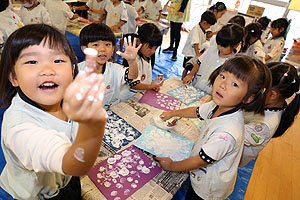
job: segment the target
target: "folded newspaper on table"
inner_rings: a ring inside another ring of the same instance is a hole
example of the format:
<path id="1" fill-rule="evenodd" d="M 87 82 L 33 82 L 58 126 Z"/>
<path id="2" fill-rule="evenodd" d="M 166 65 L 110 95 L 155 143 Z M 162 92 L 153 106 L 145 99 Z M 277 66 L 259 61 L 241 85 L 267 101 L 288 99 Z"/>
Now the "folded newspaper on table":
<path id="1" fill-rule="evenodd" d="M 135 146 L 139 147 L 139 148 L 148 152 L 158 157 L 168 157 L 172 159 L 174 161 L 178 161 L 183 160 L 189 157 L 191 153 L 193 146 L 193 141 L 192 141 L 180 136 L 178 136 L 169 132 L 155 127 L 151 125 L 149 125 L 145 130 L 141 136 L 139 138 L 135 144 Z"/>

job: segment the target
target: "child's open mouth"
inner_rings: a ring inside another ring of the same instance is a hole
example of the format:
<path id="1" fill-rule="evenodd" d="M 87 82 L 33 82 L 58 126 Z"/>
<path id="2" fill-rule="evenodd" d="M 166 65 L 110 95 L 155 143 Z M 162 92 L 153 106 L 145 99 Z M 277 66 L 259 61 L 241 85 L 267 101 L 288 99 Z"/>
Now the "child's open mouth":
<path id="1" fill-rule="evenodd" d="M 221 98 L 223 98 L 223 96 L 218 92 L 216 92 L 216 95 Z"/>
<path id="2" fill-rule="evenodd" d="M 58 87 L 58 85 L 56 83 L 52 82 L 46 82 L 42 84 L 39 86 L 40 89 L 45 90 L 52 90 Z"/>

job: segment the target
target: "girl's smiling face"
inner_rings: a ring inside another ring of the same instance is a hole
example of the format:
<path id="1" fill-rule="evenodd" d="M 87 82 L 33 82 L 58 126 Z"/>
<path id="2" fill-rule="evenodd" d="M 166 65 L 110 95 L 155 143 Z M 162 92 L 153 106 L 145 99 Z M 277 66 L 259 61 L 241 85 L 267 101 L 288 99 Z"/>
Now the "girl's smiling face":
<path id="1" fill-rule="evenodd" d="M 69 57 L 60 50 L 58 49 L 50 49 L 48 42 L 43 40 L 39 45 L 30 46 L 22 50 L 15 64 L 14 69 L 15 74 L 10 74 L 10 81 L 14 87 L 19 87 L 26 96 L 47 111 L 51 111 L 54 109 L 58 109 L 63 98 L 64 92 L 68 85 L 72 82 L 73 78 L 73 68 Z"/>
<path id="2" fill-rule="evenodd" d="M 225 71 L 222 71 L 216 78 L 213 85 L 212 94 L 213 101 L 218 105 L 219 105 L 219 109 L 223 112 L 225 112 L 232 109 L 241 103 L 242 103 L 247 93 L 248 87 L 248 83 L 239 79 L 233 74 L 229 72 Z"/>

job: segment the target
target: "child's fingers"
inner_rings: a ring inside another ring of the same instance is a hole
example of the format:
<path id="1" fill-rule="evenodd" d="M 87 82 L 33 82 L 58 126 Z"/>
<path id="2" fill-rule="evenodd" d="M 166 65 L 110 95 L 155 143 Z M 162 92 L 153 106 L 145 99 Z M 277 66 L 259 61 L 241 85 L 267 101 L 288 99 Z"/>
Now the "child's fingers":
<path id="1" fill-rule="evenodd" d="M 137 50 L 138 51 L 142 46 L 142 44 L 138 44 L 140 45 L 136 48 Z"/>

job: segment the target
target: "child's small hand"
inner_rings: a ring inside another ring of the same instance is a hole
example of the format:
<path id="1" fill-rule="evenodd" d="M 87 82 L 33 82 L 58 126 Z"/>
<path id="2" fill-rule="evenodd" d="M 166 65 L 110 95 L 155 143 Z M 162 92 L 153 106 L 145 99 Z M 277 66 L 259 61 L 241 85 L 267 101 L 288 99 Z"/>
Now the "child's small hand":
<path id="1" fill-rule="evenodd" d="M 131 36 L 130 36 L 126 39 L 125 40 L 125 51 L 124 53 L 120 52 L 118 53 L 129 62 L 134 62 L 136 59 L 137 53 L 141 47 L 142 45 L 141 43 L 137 48 L 136 45 L 136 39 L 135 37 L 132 44 L 131 40 Z"/>
<path id="2" fill-rule="evenodd" d="M 165 170 L 172 171 L 172 166 L 173 162 L 170 158 L 166 157 L 155 157 L 155 161 L 156 160 L 160 163 L 161 167 Z"/>
<path id="3" fill-rule="evenodd" d="M 164 81 L 164 79 L 159 77 L 157 77 L 153 82 L 152 80 L 151 87 L 154 89 L 152 90 L 159 91 L 159 88 L 163 85 Z M 160 82 L 157 81 L 160 80 Z"/>
<path id="4" fill-rule="evenodd" d="M 105 110 L 102 105 L 105 89 L 105 85 L 103 81 L 103 75 L 98 75 L 94 73 L 88 75 L 88 74 L 84 72 L 80 72 L 72 83 L 68 87 L 65 92 L 64 97 L 63 105 L 63 109 L 69 119 L 73 120 L 78 122 L 91 124 L 92 123 L 96 123 L 100 125 L 106 122 L 107 114 Z"/>
<path id="5" fill-rule="evenodd" d="M 164 121 L 165 121 L 173 117 L 172 112 L 170 111 L 166 111 L 168 112 L 163 112 L 160 116 L 160 118 Z"/>
<path id="6" fill-rule="evenodd" d="M 193 78 L 189 73 L 188 75 L 184 77 L 182 81 L 183 83 L 184 84 L 189 85 L 191 82 Z"/>

